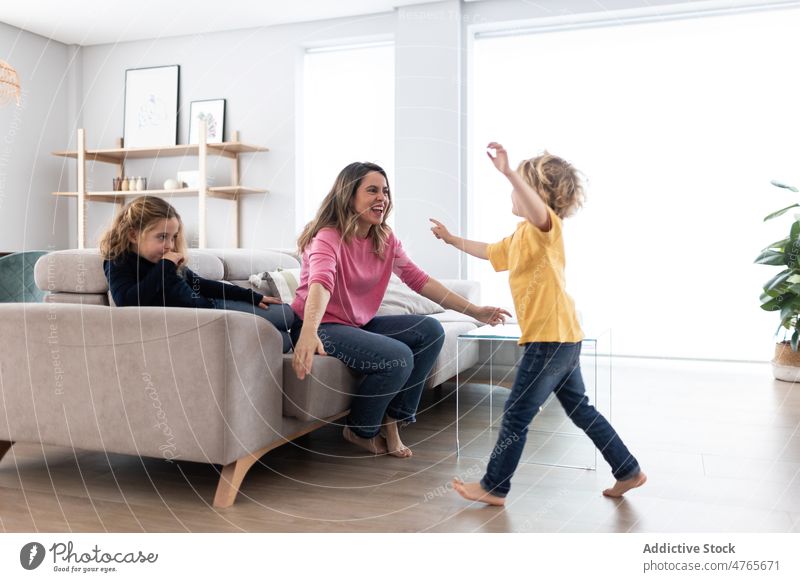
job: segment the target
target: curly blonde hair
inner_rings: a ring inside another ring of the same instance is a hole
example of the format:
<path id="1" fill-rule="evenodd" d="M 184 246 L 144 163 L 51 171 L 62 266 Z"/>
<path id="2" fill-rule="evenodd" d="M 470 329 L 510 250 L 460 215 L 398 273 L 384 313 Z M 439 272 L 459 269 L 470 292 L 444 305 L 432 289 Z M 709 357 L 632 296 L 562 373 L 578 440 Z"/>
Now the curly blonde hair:
<path id="1" fill-rule="evenodd" d="M 105 259 L 113 261 L 125 253 L 133 250 L 132 233 L 144 234 L 154 228 L 157 222 L 174 218 L 178 220 L 179 228 L 174 251 L 185 255 L 187 246 L 185 240 L 183 224 L 180 216 L 172 205 L 160 198 L 151 196 L 141 196 L 133 200 L 123 207 L 115 217 L 111 225 L 101 238 L 99 245 L 101 254 Z"/>
<path id="2" fill-rule="evenodd" d="M 332 227 L 338 230 L 342 239 L 347 244 L 355 235 L 358 222 L 358 214 L 353 210 L 352 202 L 364 177 L 371 172 L 378 172 L 385 178 L 388 188 L 388 177 L 382 167 L 369 162 L 354 162 L 345 167 L 338 175 L 331 189 L 322 202 L 314 219 L 306 225 L 298 239 L 298 248 L 301 255 L 321 229 L 327 227 Z M 386 207 L 381 224 L 371 226 L 369 232 L 373 245 L 373 252 L 383 259 L 387 242 L 392 231 L 386 222 L 393 206 L 390 191 L 386 200 Z"/>
<path id="3" fill-rule="evenodd" d="M 585 193 L 578 171 L 568 162 L 546 151 L 541 155 L 521 162 L 516 170 L 530 186 L 531 185 L 558 217 L 562 219 L 573 215 L 582 207 L 585 201 Z"/>

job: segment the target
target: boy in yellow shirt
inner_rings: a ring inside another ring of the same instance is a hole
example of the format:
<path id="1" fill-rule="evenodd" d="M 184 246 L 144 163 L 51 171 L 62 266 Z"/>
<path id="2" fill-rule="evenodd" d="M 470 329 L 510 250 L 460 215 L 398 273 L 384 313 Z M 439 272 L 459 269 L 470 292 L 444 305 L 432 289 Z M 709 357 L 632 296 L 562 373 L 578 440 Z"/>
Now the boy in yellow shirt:
<path id="1" fill-rule="evenodd" d="M 571 420 L 591 438 L 611 467 L 616 483 L 602 494 L 611 497 L 621 497 L 624 493 L 645 483 L 646 475 L 608 421 L 589 403 L 582 378 L 579 359 L 583 333 L 577 320 L 573 301 L 566 292 L 564 274 L 565 261 L 561 220 L 573 214 L 583 203 L 583 189 L 575 169 L 561 158 L 547 153 L 521 163 L 516 172 L 510 169 L 507 152 L 500 144 L 493 142 L 486 146 L 496 154 L 486 153 L 497 168 L 512 184 L 512 213 L 524 219 L 512 235 L 494 244 L 466 240 L 453 235 L 438 221 L 431 219 L 435 226 L 431 228 L 436 237 L 475 257 L 489 260 L 496 271 L 509 271 L 509 282 L 522 334 L 518 343 L 525 348 L 512 389 L 506 404 L 497 443 L 491 454 L 485 475 L 480 482 L 467 483 L 454 479 L 455 491 L 467 499 L 494 505 L 504 505 L 512 477 L 521 457 L 530 423 L 551 392 L 555 394 Z"/>

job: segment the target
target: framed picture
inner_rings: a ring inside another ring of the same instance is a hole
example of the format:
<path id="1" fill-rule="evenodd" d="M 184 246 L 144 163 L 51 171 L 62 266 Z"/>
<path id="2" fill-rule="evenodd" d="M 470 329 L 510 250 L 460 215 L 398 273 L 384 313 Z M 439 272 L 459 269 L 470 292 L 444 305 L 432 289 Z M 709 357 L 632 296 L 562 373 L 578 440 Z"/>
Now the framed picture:
<path id="1" fill-rule="evenodd" d="M 224 139 L 225 109 L 226 104 L 225 99 L 214 99 L 212 100 L 206 100 L 192 101 L 190 104 L 190 116 L 189 143 L 194 144 L 199 142 L 199 134 L 198 136 L 199 123 L 205 121 L 207 128 L 207 133 L 206 138 L 207 143 L 222 143 Z"/>
<path id="2" fill-rule="evenodd" d="M 177 142 L 177 119 L 179 88 L 179 65 L 126 70 L 125 85 L 124 128 L 124 148 L 175 146 Z"/>

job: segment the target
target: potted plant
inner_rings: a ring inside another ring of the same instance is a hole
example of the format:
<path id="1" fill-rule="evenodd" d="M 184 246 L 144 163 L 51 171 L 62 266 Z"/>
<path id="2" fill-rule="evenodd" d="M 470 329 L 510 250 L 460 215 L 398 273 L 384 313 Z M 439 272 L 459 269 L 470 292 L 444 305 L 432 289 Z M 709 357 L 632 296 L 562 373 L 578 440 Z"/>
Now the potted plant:
<path id="1" fill-rule="evenodd" d="M 767 246 L 756 259 L 755 263 L 784 267 L 781 271 L 764 284 L 761 296 L 761 308 L 767 311 L 780 311 L 780 325 L 775 335 L 784 328 L 784 340 L 776 343 L 774 358 L 772 362 L 774 375 L 777 379 L 794 382 L 800 381 L 800 354 L 797 349 L 800 342 L 800 214 L 796 214 L 789 230 L 788 236 Z M 770 214 L 763 219 L 767 221 L 783 215 L 793 208 L 800 207 L 800 203 L 796 203 Z M 772 180 L 772 185 L 798 193 L 797 188 Z"/>

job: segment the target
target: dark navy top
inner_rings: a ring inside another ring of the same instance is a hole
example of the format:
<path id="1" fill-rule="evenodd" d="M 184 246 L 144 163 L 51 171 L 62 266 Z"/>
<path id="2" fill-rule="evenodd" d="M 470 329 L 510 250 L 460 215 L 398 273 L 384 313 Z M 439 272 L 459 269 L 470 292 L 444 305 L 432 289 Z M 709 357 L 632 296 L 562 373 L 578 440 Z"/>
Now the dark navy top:
<path id="1" fill-rule="evenodd" d="M 257 306 L 261 301 L 264 295 L 238 286 L 203 278 L 186 267 L 179 272 L 173 261 L 163 259 L 154 264 L 133 252 L 127 252 L 113 261 L 104 260 L 104 270 L 114 302 L 117 306 L 152 306 L 214 308 L 213 299 L 222 299 L 243 301 Z"/>

